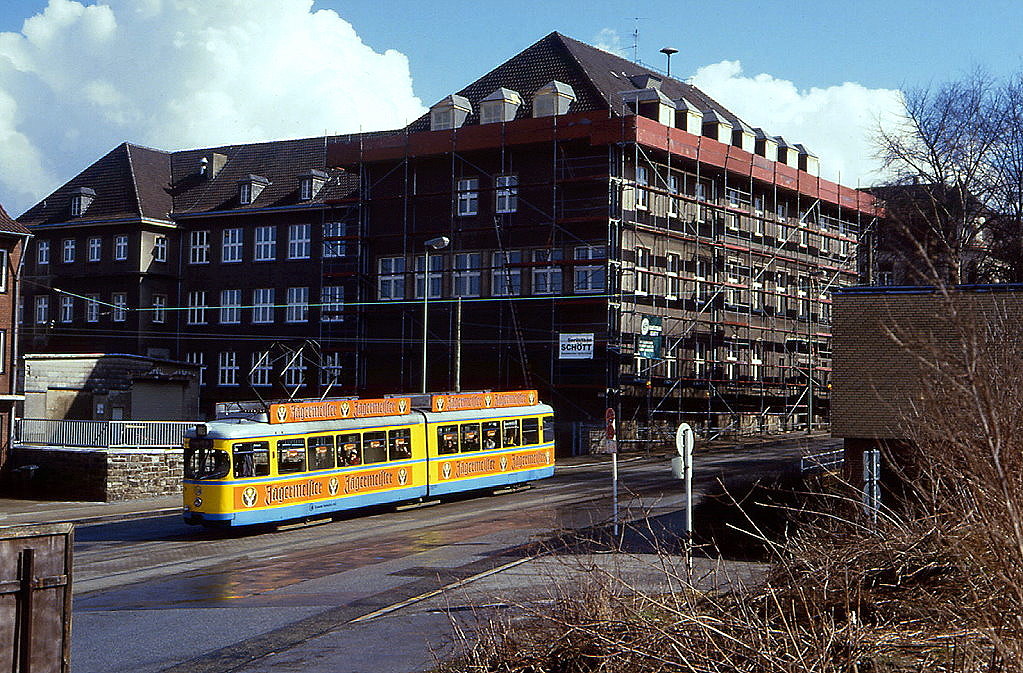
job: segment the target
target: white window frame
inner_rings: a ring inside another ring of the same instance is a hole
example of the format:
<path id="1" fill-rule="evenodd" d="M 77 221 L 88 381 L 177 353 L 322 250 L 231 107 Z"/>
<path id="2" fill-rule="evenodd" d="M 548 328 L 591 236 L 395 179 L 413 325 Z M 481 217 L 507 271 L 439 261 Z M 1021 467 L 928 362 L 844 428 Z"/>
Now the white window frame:
<path id="1" fill-rule="evenodd" d="M 429 286 L 429 298 L 440 298 L 442 294 L 443 284 L 444 260 L 444 255 L 439 254 L 429 255 L 430 263 L 430 268 L 427 273 Z M 423 268 L 425 255 L 420 255 L 415 258 L 415 271 L 414 298 L 423 298 L 423 293 L 424 275 Z"/>
<path id="2" fill-rule="evenodd" d="M 154 294 L 152 297 L 152 301 L 151 322 L 155 324 L 161 324 L 165 323 L 166 317 L 167 299 L 167 295 L 163 294 Z"/>
<path id="3" fill-rule="evenodd" d="M 378 299 L 382 301 L 399 301 L 405 299 L 405 275 L 406 261 L 404 257 L 383 257 L 378 259 Z"/>
<path id="4" fill-rule="evenodd" d="M 127 318 L 127 293 L 123 292 L 114 292 L 111 296 L 111 303 L 113 307 L 112 312 L 112 318 L 113 322 L 125 322 Z"/>
<path id="5" fill-rule="evenodd" d="M 186 354 L 186 362 L 198 366 L 198 382 L 200 386 L 206 386 L 205 375 L 206 368 L 205 359 L 205 352 L 190 352 Z"/>
<path id="6" fill-rule="evenodd" d="M 69 323 L 73 322 L 74 310 L 74 298 L 67 295 L 62 295 L 60 298 L 60 323 Z"/>
<path id="7" fill-rule="evenodd" d="M 321 315 L 320 322 L 342 322 L 344 319 L 344 287 L 339 285 L 321 286 L 320 311 Z"/>
<path id="8" fill-rule="evenodd" d="M 599 293 L 605 290 L 607 281 L 606 274 L 606 265 L 577 265 L 574 270 L 574 281 L 573 285 L 575 293 Z M 606 258 L 606 248 L 602 245 L 595 246 L 576 246 L 573 251 L 573 259 L 578 260 L 601 259 Z"/>
<path id="9" fill-rule="evenodd" d="M 667 217 L 677 217 L 679 209 L 678 206 L 678 196 L 680 193 L 680 186 L 679 175 L 673 172 L 669 172 L 668 177 L 668 197 Z"/>
<path id="10" fill-rule="evenodd" d="M 252 303 L 252 324 L 271 324 L 275 322 L 274 292 L 274 288 L 257 288 L 252 291 L 253 300 Z"/>
<path id="11" fill-rule="evenodd" d="M 157 235 L 154 239 L 153 249 L 152 253 L 154 261 L 159 262 L 167 262 L 167 257 L 168 241 L 166 236 L 162 235 Z"/>
<path id="12" fill-rule="evenodd" d="M 694 342 L 693 359 L 694 369 L 693 374 L 696 379 L 706 378 L 707 374 L 707 345 L 699 341 Z"/>
<path id="13" fill-rule="evenodd" d="M 288 259 L 293 260 L 309 259 L 311 254 L 311 225 L 307 223 L 299 223 L 289 225 L 288 230 Z"/>
<path id="14" fill-rule="evenodd" d="M 341 359 L 341 353 L 335 352 L 324 353 L 322 366 L 320 372 L 320 381 L 321 385 L 326 386 L 331 384 L 335 385 L 340 381 L 342 368 Z"/>
<path id="15" fill-rule="evenodd" d="M 479 177 L 473 177 L 471 178 L 464 178 L 457 180 L 457 216 L 472 216 L 478 214 L 478 201 Z"/>
<path id="16" fill-rule="evenodd" d="M 669 252 L 666 255 L 666 279 L 667 277 L 665 297 L 669 300 L 675 300 L 679 297 L 681 286 L 680 274 L 681 264 L 681 254 Z"/>
<path id="17" fill-rule="evenodd" d="M 481 280 L 482 252 L 464 252 L 453 254 L 452 279 L 452 297 L 481 297 Z"/>
<path id="18" fill-rule="evenodd" d="M 636 193 L 635 206 L 637 210 L 647 210 L 649 206 L 649 194 L 648 190 L 649 184 L 649 169 L 645 166 L 637 165 L 635 171 Z"/>
<path id="19" fill-rule="evenodd" d="M 123 261 L 127 260 L 128 254 L 128 235 L 117 235 L 114 239 L 114 261 Z"/>
<path id="20" fill-rule="evenodd" d="M 43 240 L 37 241 L 37 264 L 41 266 L 49 264 L 50 256 L 50 245 L 49 241 Z"/>
<path id="21" fill-rule="evenodd" d="M 522 294 L 522 268 L 509 268 L 509 264 L 522 264 L 522 251 L 518 250 L 492 251 L 491 292 L 491 296 L 518 296 Z"/>
<path id="22" fill-rule="evenodd" d="M 276 225 L 263 225 L 255 228 L 255 237 L 253 261 L 275 261 L 276 257 Z"/>
<path id="23" fill-rule="evenodd" d="M 102 258 L 102 238 L 99 236 L 92 236 L 88 238 L 87 249 L 87 262 L 100 262 Z"/>
<path id="24" fill-rule="evenodd" d="M 635 294 L 643 296 L 649 295 L 650 291 L 650 274 L 649 272 L 652 252 L 649 248 L 639 246 L 635 247 L 636 259 L 634 267 L 635 283 Z"/>
<path id="25" fill-rule="evenodd" d="M 62 239 L 62 262 L 66 264 L 74 263 L 76 255 L 76 241 L 74 238 Z"/>
<path id="26" fill-rule="evenodd" d="M 300 358 L 296 358 L 286 367 L 283 373 L 284 385 L 290 388 L 300 388 L 306 385 L 305 377 L 307 366 L 305 362 Z"/>
<path id="27" fill-rule="evenodd" d="M 322 258 L 340 258 L 346 256 L 346 242 L 343 240 L 336 240 L 345 238 L 347 228 L 345 222 L 324 222 L 321 229 L 322 235 Z"/>
<path id="28" fill-rule="evenodd" d="M 269 351 L 256 351 L 251 354 L 251 360 L 252 364 L 249 376 L 250 385 L 257 387 L 267 387 L 271 385 L 271 378 L 273 366 L 270 357 Z"/>
<path id="29" fill-rule="evenodd" d="M 496 176 L 495 181 L 495 211 L 500 214 L 513 213 L 517 211 L 518 174 L 506 174 Z"/>
<path id="30" fill-rule="evenodd" d="M 241 289 L 225 289 L 220 291 L 219 324 L 241 324 Z"/>
<path id="31" fill-rule="evenodd" d="M 532 251 L 532 261 L 543 266 L 534 266 L 531 272 L 532 293 L 538 295 L 549 295 L 560 294 L 563 290 L 563 273 L 561 265 L 563 254 L 562 250 L 546 248 Z"/>
<path id="32" fill-rule="evenodd" d="M 225 228 L 222 232 L 221 263 L 239 263 L 243 261 L 243 232 L 242 228 Z"/>
<path id="33" fill-rule="evenodd" d="M 35 323 L 39 325 L 47 324 L 49 320 L 49 295 L 38 295 L 35 299 Z"/>
<path id="34" fill-rule="evenodd" d="M 193 230 L 189 232 L 189 264 L 209 264 L 209 230 Z"/>
<path id="35" fill-rule="evenodd" d="M 249 205 L 252 201 L 252 188 L 253 186 L 251 182 L 243 182 L 239 184 L 239 205 Z"/>
<path id="36" fill-rule="evenodd" d="M 296 286 L 294 287 L 288 287 L 286 293 L 285 323 L 299 323 L 308 322 L 309 302 L 309 288 L 306 286 Z"/>
<path id="37" fill-rule="evenodd" d="M 218 358 L 218 386 L 238 386 L 238 375 L 239 367 L 237 361 L 237 351 L 220 351 Z"/>
<path id="38" fill-rule="evenodd" d="M 99 294 L 86 294 L 85 315 L 85 319 L 87 323 L 98 323 L 99 321 L 100 311 Z"/>
<path id="39" fill-rule="evenodd" d="M 188 293 L 188 298 L 186 323 L 190 325 L 199 325 L 206 324 L 206 312 L 207 306 L 205 290 L 193 290 Z"/>

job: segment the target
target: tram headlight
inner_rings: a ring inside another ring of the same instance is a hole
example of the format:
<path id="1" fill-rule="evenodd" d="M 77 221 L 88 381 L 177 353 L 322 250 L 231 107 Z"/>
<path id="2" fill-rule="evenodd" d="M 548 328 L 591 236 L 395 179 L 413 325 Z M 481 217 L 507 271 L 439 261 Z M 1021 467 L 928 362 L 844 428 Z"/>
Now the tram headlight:
<path id="1" fill-rule="evenodd" d="M 201 507 L 202 503 L 203 502 L 201 497 L 196 497 L 193 501 L 193 507 L 197 508 Z"/>

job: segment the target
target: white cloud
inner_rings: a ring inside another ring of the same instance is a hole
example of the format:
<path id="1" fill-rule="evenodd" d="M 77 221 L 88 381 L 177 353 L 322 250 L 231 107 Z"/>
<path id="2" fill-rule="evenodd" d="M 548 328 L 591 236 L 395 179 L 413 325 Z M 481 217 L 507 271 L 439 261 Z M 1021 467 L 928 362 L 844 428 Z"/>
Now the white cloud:
<path id="1" fill-rule="evenodd" d="M 621 38 L 615 30 L 610 28 L 602 28 L 593 39 L 593 46 L 604 51 L 614 54 L 621 57 L 626 57 L 626 48 L 622 45 Z"/>
<path id="2" fill-rule="evenodd" d="M 312 11 L 312 0 L 217 0 L 103 0 L 103 4 L 85 4 L 72 0 L 51 0 L 43 12 L 25 20 L 21 32 L 0 33 L 0 202 L 17 214 L 123 140 L 168 150 L 212 145 L 400 127 L 426 110 L 414 94 L 407 56 L 391 49 L 379 54 L 363 43 L 352 25 L 330 10 Z"/>
<path id="3" fill-rule="evenodd" d="M 740 61 L 724 61 L 699 68 L 690 81 L 752 126 L 763 128 L 768 134 L 784 136 L 787 141 L 804 145 L 820 157 L 822 176 L 849 186 L 868 186 L 880 178 L 872 139 L 879 122 L 888 125 L 901 108 L 901 92 L 891 89 L 871 89 L 854 82 L 822 88 L 799 89 L 794 83 L 764 73 L 753 76 L 744 75 Z"/>

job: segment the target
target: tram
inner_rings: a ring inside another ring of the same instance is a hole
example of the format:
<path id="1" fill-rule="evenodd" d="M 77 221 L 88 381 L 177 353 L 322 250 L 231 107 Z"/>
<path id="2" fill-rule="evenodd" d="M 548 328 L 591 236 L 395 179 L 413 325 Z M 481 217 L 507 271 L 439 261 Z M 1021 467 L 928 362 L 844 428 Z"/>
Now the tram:
<path id="1" fill-rule="evenodd" d="M 345 398 L 275 403 L 267 407 L 241 403 L 219 409 L 216 420 L 195 425 L 184 434 L 184 520 L 191 524 L 230 527 L 315 518 L 350 509 L 470 491 L 493 489 L 554 476 L 553 408 L 539 402 L 536 390 L 422 395 L 373 399 Z"/>

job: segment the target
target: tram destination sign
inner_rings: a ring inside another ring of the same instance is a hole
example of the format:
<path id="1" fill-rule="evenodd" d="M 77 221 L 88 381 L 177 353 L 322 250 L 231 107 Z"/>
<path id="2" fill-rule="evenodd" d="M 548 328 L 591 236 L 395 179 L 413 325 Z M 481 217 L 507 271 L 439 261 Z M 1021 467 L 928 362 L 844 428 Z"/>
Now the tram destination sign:
<path id="1" fill-rule="evenodd" d="M 392 398 L 327 400 L 271 404 L 269 411 L 269 422 L 273 424 L 281 423 L 375 417 L 380 416 L 402 415 L 408 413 L 411 408 L 411 399 L 407 397 L 396 397 Z"/>
<path id="2" fill-rule="evenodd" d="M 536 390 L 525 390 L 521 391 L 485 392 L 462 394 L 438 395 L 432 395 L 431 410 L 435 412 L 450 411 L 476 410 L 522 406 L 530 406 L 538 403 L 538 395 Z"/>

